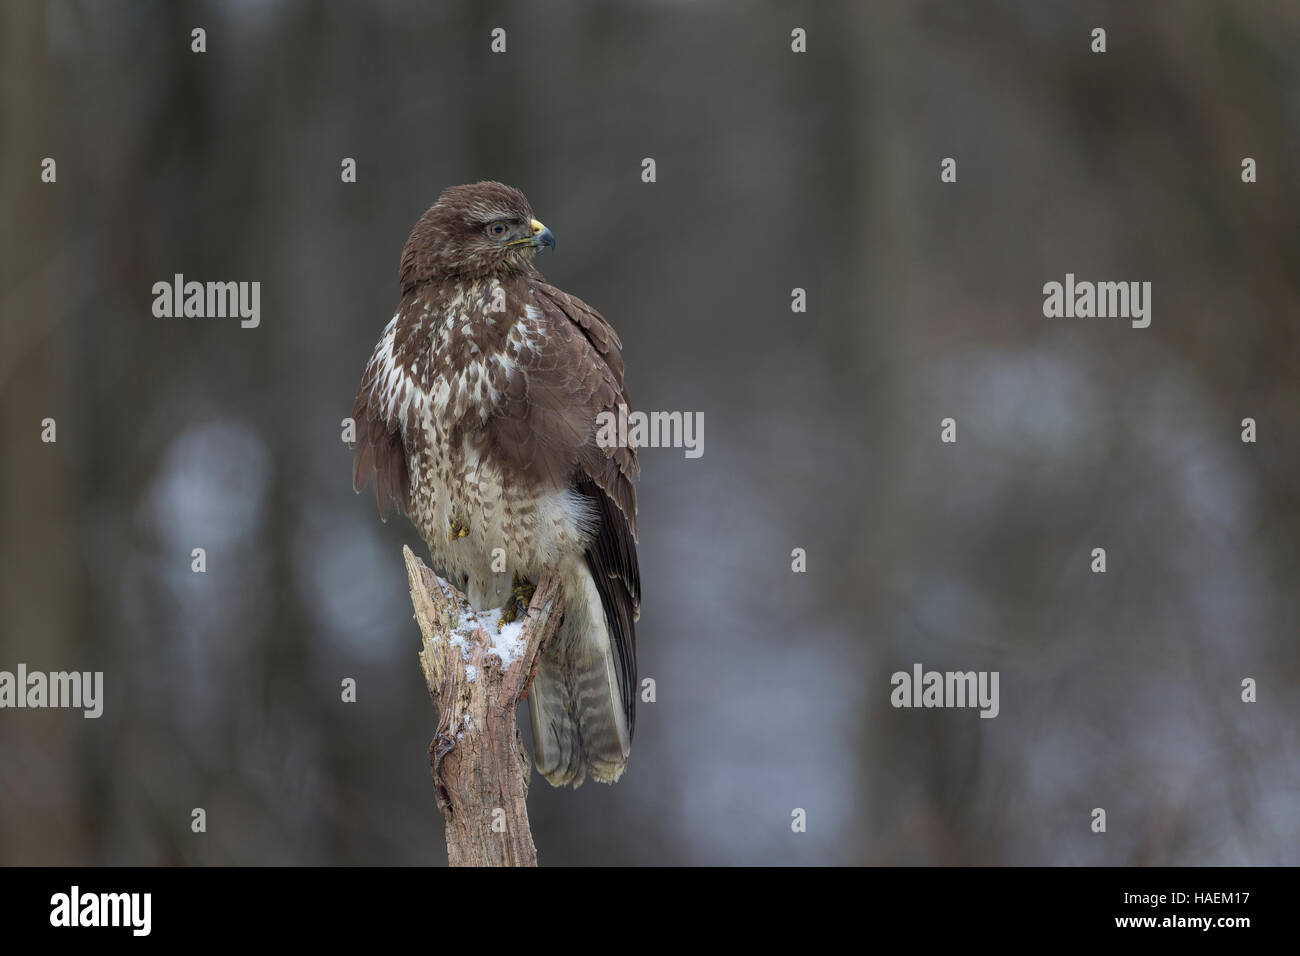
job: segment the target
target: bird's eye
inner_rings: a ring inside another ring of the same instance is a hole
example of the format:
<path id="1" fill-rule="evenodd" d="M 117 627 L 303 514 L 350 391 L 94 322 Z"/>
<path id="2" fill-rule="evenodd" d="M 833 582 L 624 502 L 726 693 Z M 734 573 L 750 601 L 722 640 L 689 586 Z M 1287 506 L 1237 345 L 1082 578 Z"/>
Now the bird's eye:
<path id="1" fill-rule="evenodd" d="M 495 238 L 499 238 L 505 235 L 508 230 L 508 225 L 504 222 L 499 221 L 491 223 L 486 229 L 489 235 Z"/>

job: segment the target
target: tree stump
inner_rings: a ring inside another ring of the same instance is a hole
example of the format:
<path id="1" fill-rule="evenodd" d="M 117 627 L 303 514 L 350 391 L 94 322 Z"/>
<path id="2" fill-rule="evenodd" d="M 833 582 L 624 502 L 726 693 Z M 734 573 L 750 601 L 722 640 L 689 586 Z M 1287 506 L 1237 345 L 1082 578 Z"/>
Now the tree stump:
<path id="1" fill-rule="evenodd" d="M 429 751 L 438 807 L 444 818 L 449 863 L 453 866 L 537 866 L 537 860 L 525 804 L 532 764 L 516 725 L 516 710 L 530 688 L 539 651 L 554 632 L 563 613 L 563 595 L 558 579 L 547 573 L 539 581 L 525 616 L 499 629 L 500 612 L 475 612 L 460 591 L 438 577 L 405 546 L 403 550 L 416 619 L 422 632 L 421 665 L 431 699 L 438 712 L 437 729 Z"/>

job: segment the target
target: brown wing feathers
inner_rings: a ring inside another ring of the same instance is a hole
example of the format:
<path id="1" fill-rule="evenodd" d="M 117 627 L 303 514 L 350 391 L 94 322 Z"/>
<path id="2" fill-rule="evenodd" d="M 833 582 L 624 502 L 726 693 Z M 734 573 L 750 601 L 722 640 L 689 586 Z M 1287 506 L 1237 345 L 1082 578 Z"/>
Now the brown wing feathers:
<path id="1" fill-rule="evenodd" d="M 379 405 L 379 397 L 375 393 L 376 381 L 380 373 L 381 363 L 371 359 L 355 398 L 352 416 L 355 425 L 358 450 L 354 458 L 353 473 L 353 490 L 359 492 L 370 478 L 374 477 L 376 499 L 381 518 L 386 519 L 390 506 L 394 505 L 404 513 L 410 513 L 409 472 L 399 423 L 385 419 Z"/>
<path id="2" fill-rule="evenodd" d="M 630 737 L 635 727 L 636 679 L 635 622 L 639 616 L 640 582 L 636 546 L 636 502 L 634 482 L 638 468 L 635 449 L 619 446 L 601 448 L 588 444 L 579 459 L 578 492 L 589 502 L 598 522 L 585 557 L 600 596 L 618 662 L 620 692 Z M 619 336 L 600 314 L 581 301 L 546 284 L 536 284 L 532 290 L 538 303 L 561 327 L 581 329 L 585 339 L 600 356 L 599 363 L 586 358 L 600 380 L 588 403 L 593 421 L 597 412 L 618 412 L 617 405 L 630 402 L 624 383 Z"/>
<path id="3" fill-rule="evenodd" d="M 640 588 L 639 569 L 634 538 L 625 516 L 611 498 L 592 482 L 585 479 L 578 482 L 577 490 L 591 503 L 599 521 L 596 533 L 585 554 L 586 561 L 600 596 L 611 638 L 618 660 L 618 674 L 621 697 L 630 737 L 634 731 L 637 689 L 635 622 L 639 615 Z"/>

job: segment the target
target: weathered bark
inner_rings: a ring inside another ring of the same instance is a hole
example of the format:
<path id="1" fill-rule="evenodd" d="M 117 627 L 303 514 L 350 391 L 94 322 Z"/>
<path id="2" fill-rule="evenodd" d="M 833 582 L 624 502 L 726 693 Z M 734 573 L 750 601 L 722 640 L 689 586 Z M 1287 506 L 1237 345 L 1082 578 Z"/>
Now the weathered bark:
<path id="1" fill-rule="evenodd" d="M 449 863 L 453 866 L 537 866 L 536 853 L 529 825 L 526 802 L 531 763 L 516 725 L 516 709 L 531 685 L 539 649 L 552 636 L 561 616 L 564 598 L 558 580 L 547 573 L 538 583 L 524 622 L 518 651 L 504 668 L 490 632 L 479 624 L 463 594 L 436 576 L 407 548 L 403 548 L 415 614 L 422 633 L 421 663 L 428 689 L 439 716 L 430 756 L 438 806 L 444 817 Z"/>

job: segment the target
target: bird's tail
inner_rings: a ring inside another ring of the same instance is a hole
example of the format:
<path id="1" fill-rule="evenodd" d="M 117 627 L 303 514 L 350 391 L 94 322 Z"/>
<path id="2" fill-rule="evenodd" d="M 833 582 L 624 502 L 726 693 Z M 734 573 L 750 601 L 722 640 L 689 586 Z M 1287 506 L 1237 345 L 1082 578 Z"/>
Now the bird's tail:
<path id="1" fill-rule="evenodd" d="M 588 772 L 598 782 L 613 783 L 623 774 L 630 751 L 630 737 L 617 676 L 615 654 L 600 596 L 586 563 L 578 560 L 565 569 L 565 617 L 542 654 L 529 696 L 535 761 L 539 770 L 553 786 L 580 786 Z"/>

